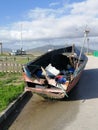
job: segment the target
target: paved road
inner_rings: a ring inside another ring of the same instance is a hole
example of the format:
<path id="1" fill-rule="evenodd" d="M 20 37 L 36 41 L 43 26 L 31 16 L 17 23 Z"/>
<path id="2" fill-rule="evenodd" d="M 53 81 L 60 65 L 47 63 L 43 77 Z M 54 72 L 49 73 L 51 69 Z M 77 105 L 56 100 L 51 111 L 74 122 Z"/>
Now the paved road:
<path id="1" fill-rule="evenodd" d="M 7 123 L 4 128 L 8 128 L 10 130 L 98 130 L 98 58 L 90 56 L 89 59 L 88 63 L 77 86 L 73 89 L 69 96 L 71 97 L 69 99 L 65 99 L 61 101 L 53 101 L 45 100 L 42 98 L 36 95 L 33 96 L 25 105 L 25 107 L 21 107 L 21 111 L 19 112 L 17 112 L 17 114 L 11 123 L 7 122 Z M 19 111 L 18 109 L 15 111 Z"/>

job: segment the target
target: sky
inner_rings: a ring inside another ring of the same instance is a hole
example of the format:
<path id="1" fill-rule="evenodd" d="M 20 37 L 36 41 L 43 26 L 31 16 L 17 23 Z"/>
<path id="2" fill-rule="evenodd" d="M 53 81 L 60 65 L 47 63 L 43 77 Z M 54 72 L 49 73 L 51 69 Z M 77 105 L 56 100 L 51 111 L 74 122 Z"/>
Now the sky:
<path id="1" fill-rule="evenodd" d="M 12 49 L 19 48 L 21 47 L 25 49 L 28 49 L 48 44 L 58 45 L 59 44 L 68 44 L 73 43 L 77 45 L 81 45 L 83 42 L 84 33 L 85 29 L 89 30 L 90 31 L 88 35 L 89 39 L 89 46 L 94 49 L 98 49 L 98 0 L 0 0 L 0 42 L 2 42 L 4 47 Z"/>

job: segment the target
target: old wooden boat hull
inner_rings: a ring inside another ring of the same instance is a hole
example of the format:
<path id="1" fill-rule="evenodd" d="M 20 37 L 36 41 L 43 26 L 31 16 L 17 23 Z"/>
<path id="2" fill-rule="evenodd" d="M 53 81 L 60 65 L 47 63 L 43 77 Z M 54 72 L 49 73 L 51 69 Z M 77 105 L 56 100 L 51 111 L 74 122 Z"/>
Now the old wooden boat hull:
<path id="1" fill-rule="evenodd" d="M 69 46 L 69 47 L 59 49 L 48 52 L 45 54 L 30 62 L 23 66 L 23 76 L 26 83 L 25 91 L 31 91 L 44 97 L 52 98 L 57 99 L 61 99 L 65 97 L 66 95 L 68 98 L 68 94 L 75 85 L 76 85 L 80 78 L 88 59 L 87 58 L 84 54 L 81 54 L 81 57 L 79 57 L 80 55 L 80 51 L 78 50 L 73 46 Z"/>

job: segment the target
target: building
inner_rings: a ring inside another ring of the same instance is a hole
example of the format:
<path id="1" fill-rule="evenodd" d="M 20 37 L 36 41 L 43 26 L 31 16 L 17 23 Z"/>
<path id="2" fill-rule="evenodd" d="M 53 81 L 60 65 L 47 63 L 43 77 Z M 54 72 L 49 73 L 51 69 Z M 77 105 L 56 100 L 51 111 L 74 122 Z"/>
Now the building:
<path id="1" fill-rule="evenodd" d="M 11 50 L 13 51 L 9 54 L 16 56 L 14 55 L 26 55 L 26 51 L 22 50 L 23 49 L 20 49 L 16 50 Z"/>

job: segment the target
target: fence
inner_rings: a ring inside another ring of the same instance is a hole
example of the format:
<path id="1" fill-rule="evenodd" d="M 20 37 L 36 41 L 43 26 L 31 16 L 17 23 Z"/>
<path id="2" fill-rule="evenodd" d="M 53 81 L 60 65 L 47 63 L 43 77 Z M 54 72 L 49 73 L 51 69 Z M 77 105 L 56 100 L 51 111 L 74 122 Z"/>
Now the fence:
<path id="1" fill-rule="evenodd" d="M 28 56 L 4 56 L 0 55 L 0 72 L 17 72 L 15 73 L 19 72 L 22 72 L 22 65 L 30 61 L 35 59 L 35 58 L 39 56 L 30 55 Z"/>
<path id="2" fill-rule="evenodd" d="M 8 73 L 12 72 L 16 72 L 16 73 L 20 72 L 21 74 L 22 70 L 22 64 L 14 63 L 1 62 L 0 65 L 0 72 L 10 72 Z"/>
<path id="3" fill-rule="evenodd" d="M 0 56 L 0 72 L 7 72 L 11 73 L 9 72 L 14 73 L 15 72 L 16 73 L 20 72 L 21 74 L 22 70 L 22 65 L 27 62 L 28 62 L 30 58 L 26 57 L 21 57 L 23 56 L 19 57 L 21 56 L 16 57 L 10 56 Z"/>

